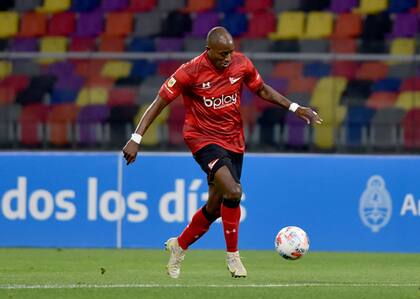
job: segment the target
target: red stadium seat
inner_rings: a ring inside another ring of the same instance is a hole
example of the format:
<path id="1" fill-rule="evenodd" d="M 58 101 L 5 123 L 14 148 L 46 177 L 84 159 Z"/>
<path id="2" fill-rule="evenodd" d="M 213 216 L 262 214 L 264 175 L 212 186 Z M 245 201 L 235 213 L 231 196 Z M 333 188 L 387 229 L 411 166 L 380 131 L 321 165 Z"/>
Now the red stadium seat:
<path id="1" fill-rule="evenodd" d="M 280 62 L 278 63 L 277 63 L 271 75 L 274 77 L 287 78 L 287 79 L 298 78 L 302 77 L 303 71 L 303 63 L 301 62 Z"/>
<path id="2" fill-rule="evenodd" d="M 5 87 L 12 88 L 16 93 L 19 92 L 24 89 L 28 86 L 30 80 L 27 76 L 23 75 L 11 75 L 7 77 L 0 81 L 0 87 Z"/>
<path id="3" fill-rule="evenodd" d="M 96 49 L 96 42 L 94 38 L 88 37 L 73 37 L 70 43 L 69 50 L 71 52 L 86 52 L 95 51 Z"/>
<path id="4" fill-rule="evenodd" d="M 157 2 L 157 0 L 131 0 L 130 3 L 130 4 L 127 10 L 129 11 L 136 12 L 142 12 L 149 11 L 153 10 L 156 6 Z"/>
<path id="5" fill-rule="evenodd" d="M 24 106 L 21 113 L 19 122 L 20 124 L 20 128 L 21 144 L 29 146 L 38 146 L 42 144 L 43 138 L 42 132 L 43 132 L 42 128 L 46 121 L 48 113 L 48 106 L 41 104 L 29 104 L 31 105 Z"/>
<path id="6" fill-rule="evenodd" d="M 196 12 L 200 12 L 209 10 L 213 9 L 215 5 L 215 1 L 213 0 L 199 0 L 201 1 L 193 0 L 189 0 L 187 6 L 181 11 L 188 13 Z"/>
<path id="7" fill-rule="evenodd" d="M 125 48 L 125 41 L 123 37 L 105 36 L 103 36 L 100 41 L 99 50 L 99 51 L 104 52 L 123 52 Z"/>
<path id="8" fill-rule="evenodd" d="M 133 28 L 133 14 L 129 12 L 112 12 L 108 14 L 106 19 L 106 23 L 104 35 L 109 36 L 116 36 L 123 37 L 128 35 L 132 32 Z"/>
<path id="9" fill-rule="evenodd" d="M 330 44 L 330 51 L 333 53 L 349 54 L 358 52 L 357 51 L 357 41 L 358 40 L 349 38 L 341 39 L 343 38 L 339 38 L 335 39 L 331 39 Z"/>
<path id="10" fill-rule="evenodd" d="M 287 93 L 298 93 L 302 92 L 307 93 L 311 93 L 313 89 L 314 89 L 317 82 L 317 78 L 311 77 L 297 77 L 297 78 L 290 80 L 289 81 L 288 86 Z"/>
<path id="11" fill-rule="evenodd" d="M 420 147 L 420 109 L 416 108 L 418 109 L 413 109 L 409 111 L 408 112 L 405 116 L 402 122 L 402 124 L 404 131 L 404 146 L 409 149 L 419 149 Z"/>
<path id="12" fill-rule="evenodd" d="M 244 35 L 244 37 L 251 38 L 267 37 L 269 33 L 274 32 L 276 28 L 277 21 L 275 15 L 269 11 L 258 11 L 250 15 L 249 20 L 248 31 Z"/>
<path id="13" fill-rule="evenodd" d="M 352 61 L 337 61 L 332 64 L 332 74 L 335 76 L 340 76 L 345 77 L 348 79 L 353 79 L 355 76 L 359 66 L 358 62 Z"/>
<path id="14" fill-rule="evenodd" d="M 273 5 L 272 0 L 261 0 L 257 1 L 253 0 L 245 0 L 244 7 L 245 11 L 248 12 L 253 12 L 265 10 L 272 7 Z"/>
<path id="15" fill-rule="evenodd" d="M 364 62 L 366 63 L 362 63 L 359 69 L 356 74 L 356 78 L 362 80 L 370 80 L 374 81 L 385 78 L 387 76 L 388 72 L 388 65 L 382 62 Z"/>
<path id="16" fill-rule="evenodd" d="M 65 104 L 59 104 L 51 107 L 47 117 L 48 133 L 49 131 L 48 138 L 50 144 L 57 146 L 63 146 L 71 144 L 71 138 L 72 127 L 74 126 L 79 108 L 75 104 L 71 103 Z"/>
<path id="17" fill-rule="evenodd" d="M 16 91 L 12 88 L 8 87 L 4 87 L 0 86 L 0 104 L 10 104 L 14 102 L 16 95 Z"/>
<path id="18" fill-rule="evenodd" d="M 21 22 L 19 36 L 24 37 L 36 37 L 43 36 L 46 34 L 47 24 L 47 17 L 46 15 L 42 13 L 28 12 L 29 13 L 25 13 L 21 19 Z"/>
<path id="19" fill-rule="evenodd" d="M 365 105 L 370 108 L 377 109 L 381 109 L 394 106 L 396 102 L 397 98 L 397 93 L 391 92 L 375 92 L 370 95 Z"/>
<path id="20" fill-rule="evenodd" d="M 110 106 L 126 106 L 135 105 L 135 101 L 137 96 L 137 93 L 135 89 L 131 88 L 115 88 L 110 91 L 109 96 L 108 103 L 106 103 Z"/>
<path id="21" fill-rule="evenodd" d="M 420 77 L 412 77 L 404 80 L 401 86 L 401 91 L 420 91 Z"/>
<path id="22" fill-rule="evenodd" d="M 351 38 L 358 37 L 360 34 L 362 30 L 362 19 L 360 15 L 348 13 L 349 14 L 342 14 L 338 15 L 338 17 L 336 21 L 335 29 L 333 35 L 334 38 Z"/>
<path id="23" fill-rule="evenodd" d="M 71 12 L 62 12 L 64 13 L 53 14 L 48 24 L 48 35 L 59 36 L 67 36 L 74 32 L 75 31 L 76 21 L 76 17 L 75 13 Z"/>

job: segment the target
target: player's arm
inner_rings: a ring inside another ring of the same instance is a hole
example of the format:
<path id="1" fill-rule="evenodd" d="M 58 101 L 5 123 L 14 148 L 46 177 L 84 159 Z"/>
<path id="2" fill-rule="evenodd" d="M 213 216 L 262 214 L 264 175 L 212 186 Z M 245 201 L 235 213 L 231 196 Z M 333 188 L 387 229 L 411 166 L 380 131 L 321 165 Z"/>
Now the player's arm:
<path id="1" fill-rule="evenodd" d="M 313 123 L 321 124 L 322 120 L 317 113 L 308 107 L 301 106 L 296 103 L 292 102 L 272 88 L 272 87 L 264 83 L 263 83 L 262 87 L 256 91 L 256 94 L 265 100 L 274 104 L 279 105 L 284 108 L 292 111 L 296 113 L 298 117 L 306 121 L 308 124 Z"/>
<path id="2" fill-rule="evenodd" d="M 150 125 L 167 105 L 170 103 L 158 95 L 155 99 L 150 105 L 141 118 L 137 127 L 134 134 L 133 134 L 131 139 L 127 142 L 123 149 L 124 158 L 127 162 L 127 165 L 135 161 L 138 151 L 140 147 L 140 142 L 141 138 L 147 130 Z"/>

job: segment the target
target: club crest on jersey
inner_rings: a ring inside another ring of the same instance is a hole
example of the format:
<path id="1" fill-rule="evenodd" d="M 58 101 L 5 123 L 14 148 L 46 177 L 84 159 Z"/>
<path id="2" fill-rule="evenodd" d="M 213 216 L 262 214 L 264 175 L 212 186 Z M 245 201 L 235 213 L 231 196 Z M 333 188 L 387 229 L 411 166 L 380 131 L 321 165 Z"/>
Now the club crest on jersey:
<path id="1" fill-rule="evenodd" d="M 234 94 L 226 96 L 222 94 L 220 97 L 216 97 L 206 98 L 204 95 L 203 100 L 206 107 L 216 109 L 220 109 L 237 103 L 237 93 L 234 93 Z"/>
<path id="2" fill-rule="evenodd" d="M 170 88 L 174 86 L 176 82 L 176 79 L 173 77 L 171 77 L 167 84 Z"/>
<path id="3" fill-rule="evenodd" d="M 203 83 L 202 84 L 202 88 L 205 89 L 209 89 L 211 87 L 210 82 L 205 82 Z"/>

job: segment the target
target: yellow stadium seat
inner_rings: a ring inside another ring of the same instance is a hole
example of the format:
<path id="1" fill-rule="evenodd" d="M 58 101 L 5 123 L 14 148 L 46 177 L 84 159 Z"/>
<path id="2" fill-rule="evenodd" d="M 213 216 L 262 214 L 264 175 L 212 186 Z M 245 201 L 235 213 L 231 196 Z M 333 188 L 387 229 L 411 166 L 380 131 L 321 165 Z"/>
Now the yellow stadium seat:
<path id="1" fill-rule="evenodd" d="M 102 87 L 94 87 L 90 88 L 82 88 L 78 95 L 77 99 L 76 100 L 76 104 L 79 106 L 84 106 L 98 104 L 106 104 L 108 100 L 109 94 L 107 89 Z"/>
<path id="2" fill-rule="evenodd" d="M 149 127 L 144 135 L 142 139 L 142 145 L 151 146 L 156 145 L 161 142 L 163 138 L 162 139 L 163 126 L 166 122 L 168 118 L 170 110 L 170 108 L 168 105 L 159 115 L 155 120 Z M 134 124 L 137 125 L 140 119 L 148 107 L 150 105 L 146 104 L 141 107 L 140 108 L 134 120 Z"/>
<path id="3" fill-rule="evenodd" d="M 387 4 L 387 0 L 360 0 L 360 4 L 359 7 L 354 10 L 354 12 L 365 14 L 376 14 L 386 10 L 388 6 Z"/>
<path id="4" fill-rule="evenodd" d="M 61 12 L 65 11 L 69 9 L 71 5 L 71 0 L 44 0 L 43 2 L 43 6 L 40 7 L 36 9 L 37 11 L 47 13 L 54 13 Z"/>
<path id="5" fill-rule="evenodd" d="M 420 106 L 420 92 L 413 92 L 405 91 L 407 92 L 403 92 L 399 95 L 395 104 L 395 107 L 400 108 L 407 110 L 410 110 L 414 108 L 419 108 Z"/>
<path id="6" fill-rule="evenodd" d="M 311 12 L 308 14 L 306 28 L 304 35 L 304 38 L 311 39 L 315 39 L 326 38 L 330 37 L 333 31 L 333 23 L 334 19 L 333 15 L 329 12 Z"/>
<path id="7" fill-rule="evenodd" d="M 41 52 L 54 53 L 65 53 L 67 48 L 67 38 L 63 37 L 43 37 L 45 38 L 41 38 L 41 42 L 40 49 Z M 53 58 L 42 58 L 41 60 L 40 58 L 40 63 L 52 63 L 61 59 Z"/>
<path id="8" fill-rule="evenodd" d="M 269 38 L 274 40 L 285 39 L 289 39 L 300 38 L 303 36 L 304 30 L 305 16 L 304 12 L 295 11 L 297 12 L 284 12 L 278 15 L 277 31 L 269 34 Z"/>
<path id="9" fill-rule="evenodd" d="M 15 12 L 11 12 L 8 11 L 4 12 L 0 12 L 0 38 L 6 38 L 11 37 L 16 35 L 18 31 L 18 23 L 19 25 L 18 14 Z"/>
<path id="10" fill-rule="evenodd" d="M 347 79 L 343 77 L 324 77 L 319 80 L 316 85 L 311 98 L 310 105 L 320 108 L 321 107 L 335 107 L 338 103 L 347 85 Z"/>
<path id="11" fill-rule="evenodd" d="M 390 54 L 395 55 L 414 55 L 415 53 L 415 40 L 411 38 L 397 38 L 392 41 Z"/>
<path id="12" fill-rule="evenodd" d="M 347 107 L 343 106 L 336 106 L 331 109 L 323 108 L 318 111 L 322 118 L 324 122 L 320 125 L 314 126 L 314 131 L 313 140 L 316 147 L 327 150 L 334 148 L 337 138 L 336 137 L 338 133 L 340 126 L 344 119 L 347 113 Z"/>
<path id="13" fill-rule="evenodd" d="M 9 75 L 12 71 L 12 65 L 10 61 L 0 61 L 0 80 L 4 78 Z"/>
<path id="14" fill-rule="evenodd" d="M 114 79 L 119 78 L 128 77 L 131 71 L 132 65 L 130 62 L 126 61 L 109 61 L 107 62 L 106 62 L 102 69 L 101 74 L 101 75 L 105 77 L 116 78 Z"/>

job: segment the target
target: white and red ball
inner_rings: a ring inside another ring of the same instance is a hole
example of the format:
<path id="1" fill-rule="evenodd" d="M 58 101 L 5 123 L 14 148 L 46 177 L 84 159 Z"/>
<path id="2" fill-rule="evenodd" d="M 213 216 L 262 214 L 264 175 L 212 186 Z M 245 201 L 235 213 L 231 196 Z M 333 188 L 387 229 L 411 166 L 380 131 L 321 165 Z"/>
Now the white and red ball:
<path id="1" fill-rule="evenodd" d="M 293 226 L 288 226 L 281 229 L 276 236 L 275 241 L 275 249 L 277 253 L 286 259 L 295 260 L 300 258 L 308 252 L 309 248 L 309 240 L 307 235 L 305 231 L 299 227 Z"/>

